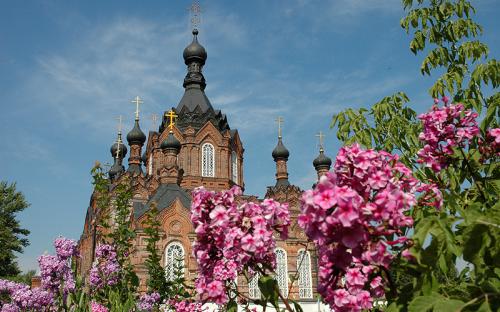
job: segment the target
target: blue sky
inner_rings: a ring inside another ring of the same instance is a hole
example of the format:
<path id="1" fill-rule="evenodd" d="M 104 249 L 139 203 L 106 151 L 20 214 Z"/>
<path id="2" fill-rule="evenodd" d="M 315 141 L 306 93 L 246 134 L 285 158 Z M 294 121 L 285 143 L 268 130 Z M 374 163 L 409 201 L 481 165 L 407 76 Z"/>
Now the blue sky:
<path id="1" fill-rule="evenodd" d="M 95 160 L 110 164 L 109 148 L 116 136 L 116 117 L 124 114 L 124 133 L 132 128 L 135 106 L 129 101 L 137 95 L 143 97 L 141 128 L 146 131 L 152 129 L 151 114 L 158 114 L 177 105 L 183 93 L 182 82 L 186 71 L 181 52 L 191 40 L 188 10 L 191 1 L 61 1 L 0 1 L 0 129 L 2 144 L 0 151 L 0 179 L 17 183 L 18 190 L 24 193 L 31 206 L 19 216 L 23 226 L 31 231 L 31 244 L 18 259 L 23 270 L 37 268 L 36 257 L 46 251 L 52 252 L 52 240 L 59 235 L 79 239 L 91 192 L 91 178 L 89 172 Z M 325 151 L 333 158 L 340 145 L 329 125 L 332 114 L 348 107 L 368 106 L 385 96 L 401 90 L 408 93 L 416 110 L 425 110 L 432 102 L 426 93 L 434 78 L 423 78 L 418 71 L 423 55 L 415 56 L 408 50 L 409 38 L 398 24 L 403 13 L 399 0 L 259 1 L 201 1 L 203 11 L 199 39 L 209 53 L 204 73 L 207 80 L 206 92 L 214 107 L 221 109 L 228 115 L 230 126 L 239 129 L 245 148 L 244 165 L 246 192 L 263 196 L 267 185 L 273 185 L 275 168 L 271 153 L 276 143 L 276 116 L 284 116 L 283 140 L 291 153 L 288 165 L 291 182 L 303 188 L 310 187 L 316 176 L 311 163 L 318 153 L 315 135 L 319 130 L 326 133 Z M 478 12 L 475 18 L 486 30 L 481 40 L 490 46 L 490 55 L 497 58 L 500 44 L 498 0 L 474 1 Z"/>

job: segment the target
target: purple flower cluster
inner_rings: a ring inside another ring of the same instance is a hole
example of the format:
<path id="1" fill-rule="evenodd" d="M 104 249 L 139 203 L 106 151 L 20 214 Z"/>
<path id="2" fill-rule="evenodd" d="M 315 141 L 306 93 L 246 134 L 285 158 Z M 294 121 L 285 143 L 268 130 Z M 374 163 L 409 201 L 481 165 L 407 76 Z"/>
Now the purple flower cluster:
<path id="1" fill-rule="evenodd" d="M 244 268 L 248 268 L 251 274 L 261 265 L 275 267 L 276 260 L 274 252 L 275 242 L 273 235 L 274 231 L 278 232 L 283 239 L 287 237 L 290 218 L 287 204 L 282 204 L 271 199 L 266 199 L 261 203 L 245 202 L 239 205 L 235 202 L 235 196 L 241 195 L 241 188 L 234 187 L 229 190 L 220 193 L 208 191 L 203 188 L 197 188 L 193 193 L 193 199 L 191 217 L 197 237 L 193 245 L 193 252 L 199 266 L 199 276 L 196 282 L 196 288 L 202 302 L 210 301 L 219 304 L 225 304 L 228 300 L 227 293 L 234 280 Z"/>
<path id="2" fill-rule="evenodd" d="M 117 254 L 113 245 L 103 244 L 96 247 L 96 259 L 90 271 L 89 281 L 94 290 L 98 290 L 103 288 L 106 286 L 112 286 L 117 284 L 119 280 L 121 269 L 117 259 Z"/>
<path id="3" fill-rule="evenodd" d="M 75 282 L 70 263 L 71 257 L 79 255 L 76 248 L 76 241 L 60 237 L 53 242 L 56 250 L 56 255 L 43 255 L 38 258 L 41 275 L 42 288 L 47 290 L 55 294 L 62 292 L 65 295 L 75 290 Z"/>
<path id="4" fill-rule="evenodd" d="M 160 302 L 160 294 L 156 292 L 155 292 L 148 294 L 143 294 L 139 299 L 139 303 L 138 301 L 137 308 L 141 311 L 145 311 L 149 312 L 152 311 L 153 307 L 158 306 Z"/>
<path id="5" fill-rule="evenodd" d="M 36 311 L 48 311 L 53 302 L 53 298 L 52 294 L 45 290 L 41 289 L 30 289 L 27 285 L 5 280 L 0 280 L 0 294 L 7 294 L 10 298 L 11 303 L 4 303 L 0 302 L 0 311 L 3 312 Z"/>
<path id="6" fill-rule="evenodd" d="M 418 162 L 430 167 L 434 172 L 438 172 L 447 167 L 450 161 L 450 155 L 453 155 L 453 147 L 464 148 L 466 143 L 479 134 L 479 130 L 476 119 L 478 114 L 470 110 L 465 110 L 463 104 L 456 104 L 448 105 L 448 100 L 445 96 L 443 100 L 445 107 L 437 107 L 438 102 L 437 98 L 430 112 L 419 115 L 419 119 L 423 122 L 423 132 L 419 134 L 419 139 L 425 143 L 424 147 L 417 153 L 419 157 Z"/>

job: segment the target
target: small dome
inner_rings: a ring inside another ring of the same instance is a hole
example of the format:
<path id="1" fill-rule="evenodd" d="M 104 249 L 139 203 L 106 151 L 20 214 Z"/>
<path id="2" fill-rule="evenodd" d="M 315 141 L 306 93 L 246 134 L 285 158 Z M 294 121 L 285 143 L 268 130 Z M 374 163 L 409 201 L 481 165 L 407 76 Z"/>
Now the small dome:
<path id="1" fill-rule="evenodd" d="M 281 138 L 279 138 L 277 146 L 274 149 L 272 153 L 272 157 L 276 160 L 277 159 L 283 159 L 287 160 L 289 156 L 289 152 L 283 144 Z"/>
<path id="2" fill-rule="evenodd" d="M 176 139 L 172 132 L 170 132 L 166 139 L 162 142 L 160 147 L 163 149 L 176 149 L 178 153 L 181 147 L 181 143 Z"/>
<path id="3" fill-rule="evenodd" d="M 112 179 L 114 179 L 123 172 L 124 172 L 124 167 L 116 161 L 115 162 L 111 168 L 110 169 L 108 173 L 109 177 Z"/>
<path id="4" fill-rule="evenodd" d="M 197 39 L 198 31 L 197 29 L 194 29 L 192 33 L 193 33 L 193 40 L 191 44 L 190 44 L 184 49 L 183 56 L 186 65 L 194 61 L 198 62 L 202 65 L 204 65 L 207 58 L 207 53 L 204 47 L 200 44 L 199 44 Z"/>
<path id="5" fill-rule="evenodd" d="M 123 158 L 125 157 L 127 153 L 127 149 L 126 145 L 121 142 L 121 139 L 120 140 L 120 153 L 119 158 Z M 110 150 L 112 157 L 115 158 L 117 154 L 118 146 L 118 142 L 116 142 L 111 146 Z M 120 136 L 119 134 L 119 138 L 121 138 L 121 134 Z"/>
<path id="6" fill-rule="evenodd" d="M 330 168 L 332 164 L 332 160 L 324 154 L 324 152 L 321 148 L 319 156 L 315 158 L 313 162 L 313 166 L 317 169 L 322 167 L 325 168 L 327 167 L 328 169 Z"/>
<path id="7" fill-rule="evenodd" d="M 140 128 L 138 120 L 136 120 L 133 128 L 127 135 L 127 140 L 130 146 L 131 145 L 143 145 L 146 140 L 146 136 L 142 131 Z"/>

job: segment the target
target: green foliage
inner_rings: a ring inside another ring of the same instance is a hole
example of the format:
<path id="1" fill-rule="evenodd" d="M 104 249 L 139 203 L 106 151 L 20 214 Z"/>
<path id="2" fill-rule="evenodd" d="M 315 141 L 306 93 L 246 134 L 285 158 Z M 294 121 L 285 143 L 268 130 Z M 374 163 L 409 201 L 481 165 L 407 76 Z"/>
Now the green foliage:
<path id="1" fill-rule="evenodd" d="M 127 301 L 131 293 L 134 294 L 139 284 L 139 280 L 129 259 L 134 252 L 133 243 L 136 234 L 132 226 L 132 194 L 130 181 L 125 175 L 112 185 L 98 163 L 92 170 L 94 189 L 94 195 L 96 204 L 97 228 L 96 239 L 114 246 L 117 253 L 117 259 L 123 271 L 122 276 L 119 281 L 118 285 L 113 286 L 112 289 L 105 289 L 102 293 L 96 294 L 100 298 L 108 300 L 110 291 L 119 293 L 123 304 Z"/>
<path id="2" fill-rule="evenodd" d="M 13 277 L 20 273 L 19 269 L 15 260 L 16 259 L 15 252 L 22 253 L 24 248 L 30 243 L 26 237 L 30 232 L 27 230 L 22 228 L 17 218 L 16 214 L 26 209 L 29 205 L 21 192 L 16 191 L 16 183 L 9 184 L 4 181 L 0 181 L 0 278 L 4 278 Z"/>
<path id="3" fill-rule="evenodd" d="M 474 140 L 467 149 L 456 148 L 449 167 L 437 174 L 419 165 L 416 161 L 416 153 L 422 146 L 418 139 L 421 127 L 414 110 L 410 108 L 408 99 L 404 93 L 400 92 L 383 99 L 368 109 L 348 109 L 334 116 L 331 126 L 338 128 L 337 137 L 345 144 L 356 142 L 368 147 L 400 154 L 403 162 L 414 170 L 415 175 L 423 181 L 437 184 L 443 193 L 444 206 L 441 212 L 429 207 L 417 207 L 410 212 L 415 221 L 413 228 L 406 231 L 412 235 L 414 245 L 410 250 L 416 258 L 414 262 L 409 262 L 402 258 L 397 259 L 391 270 L 395 280 L 395 289 L 386 295 L 389 302 L 388 311 L 495 311 L 500 308 L 500 167 L 497 156 L 485 160 L 479 151 L 480 142 Z M 427 52 L 420 69 L 423 75 L 431 75 L 438 70 L 443 72 L 428 92 L 435 98 L 451 93 L 454 102 L 459 102 L 481 114 L 482 119 L 480 127 L 483 136 L 487 129 L 498 127 L 500 115 L 500 95 L 497 90 L 500 83 L 500 68 L 496 59 L 488 59 L 488 47 L 476 39 L 483 29 L 471 19 L 474 9 L 469 1 L 429 0 L 404 0 L 403 4 L 408 13 L 401 21 L 402 27 L 414 36 L 409 46 L 412 53 Z M 489 96 L 485 95 L 484 89 L 493 90 Z"/>

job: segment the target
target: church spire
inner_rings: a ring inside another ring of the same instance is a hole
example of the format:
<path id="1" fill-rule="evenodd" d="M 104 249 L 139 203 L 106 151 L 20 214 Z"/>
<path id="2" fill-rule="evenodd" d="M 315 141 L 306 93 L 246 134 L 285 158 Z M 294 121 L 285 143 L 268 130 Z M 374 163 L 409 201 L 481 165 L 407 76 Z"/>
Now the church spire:
<path id="1" fill-rule="evenodd" d="M 146 136 L 140 128 L 139 123 L 139 105 L 143 103 L 142 99 L 137 95 L 134 100 L 130 101 L 136 105 L 135 117 L 135 121 L 133 129 L 127 134 L 127 140 L 130 146 L 131 150 L 129 160 L 129 166 L 127 172 L 134 174 L 142 174 L 143 172 L 141 166 L 141 149 L 144 144 L 146 140 Z"/>
<path id="2" fill-rule="evenodd" d="M 113 158 L 114 156 L 114 163 L 108 172 L 110 179 L 114 180 L 125 171 L 125 169 L 122 162 L 127 153 L 127 149 L 122 139 L 122 116 L 119 116 L 118 134 L 116 142 L 111 146 L 110 151 Z"/>
<path id="3" fill-rule="evenodd" d="M 318 178 L 318 179 L 329 171 L 332 163 L 332 161 L 329 157 L 324 154 L 324 150 L 323 143 L 324 134 L 321 131 L 316 135 L 319 139 L 319 154 L 315 159 L 314 158 L 313 165 L 317 172 Z"/>
<path id="4" fill-rule="evenodd" d="M 164 117 L 169 118 L 169 122 L 168 126 L 170 130 L 167 136 L 160 146 L 163 152 L 165 162 L 163 167 L 160 172 L 160 180 L 162 184 L 179 184 L 182 174 L 180 171 L 177 161 L 177 157 L 179 153 L 181 148 L 181 144 L 179 140 L 174 136 L 173 130 L 174 124 L 174 120 L 177 116 L 173 110 L 170 110 Z"/>
<path id="5" fill-rule="evenodd" d="M 277 178 L 276 186 L 285 186 L 290 185 L 288 180 L 287 163 L 289 155 L 289 152 L 283 144 L 282 139 L 281 126 L 283 122 L 283 117 L 279 117 L 275 120 L 278 124 L 278 142 L 272 153 L 273 158 L 276 163 L 276 180 Z"/>

